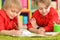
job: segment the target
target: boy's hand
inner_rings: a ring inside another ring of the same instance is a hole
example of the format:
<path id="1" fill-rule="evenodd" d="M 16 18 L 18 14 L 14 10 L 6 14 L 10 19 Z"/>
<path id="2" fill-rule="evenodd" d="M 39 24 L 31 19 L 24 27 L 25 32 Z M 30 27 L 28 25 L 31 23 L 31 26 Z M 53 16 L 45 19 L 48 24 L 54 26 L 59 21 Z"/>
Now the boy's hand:
<path id="1" fill-rule="evenodd" d="M 18 36 L 22 34 L 23 33 L 18 30 L 11 30 L 10 33 L 10 35 L 14 36 Z"/>
<path id="2" fill-rule="evenodd" d="M 34 19 L 33 17 L 30 21 L 33 27 L 33 28 L 37 28 L 38 27 L 36 21 L 35 17 Z"/>
<path id="3" fill-rule="evenodd" d="M 38 29 L 38 33 L 41 34 L 45 34 L 45 29 L 41 27 L 41 28 Z"/>
<path id="4" fill-rule="evenodd" d="M 30 24 L 36 24 L 36 19 L 34 18 L 32 18 L 30 22 L 32 23 Z"/>

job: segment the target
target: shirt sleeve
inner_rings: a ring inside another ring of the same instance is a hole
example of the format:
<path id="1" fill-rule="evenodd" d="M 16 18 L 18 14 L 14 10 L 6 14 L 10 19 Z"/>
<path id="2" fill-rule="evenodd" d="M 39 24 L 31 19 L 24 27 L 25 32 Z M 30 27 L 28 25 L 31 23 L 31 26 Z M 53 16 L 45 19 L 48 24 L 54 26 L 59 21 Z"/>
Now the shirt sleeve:
<path id="1" fill-rule="evenodd" d="M 56 12 L 55 11 L 52 15 L 52 16 L 47 26 L 45 26 L 45 30 L 46 32 L 50 32 L 54 30 L 54 23 L 57 23 L 58 21 L 58 13 Z"/>
<path id="2" fill-rule="evenodd" d="M 32 26 L 30 22 L 30 21 L 29 19 L 27 26 L 28 31 L 30 28 L 32 28 Z"/>
<path id="3" fill-rule="evenodd" d="M 0 31 L 5 29 L 4 25 L 4 21 L 1 15 L 0 18 Z"/>

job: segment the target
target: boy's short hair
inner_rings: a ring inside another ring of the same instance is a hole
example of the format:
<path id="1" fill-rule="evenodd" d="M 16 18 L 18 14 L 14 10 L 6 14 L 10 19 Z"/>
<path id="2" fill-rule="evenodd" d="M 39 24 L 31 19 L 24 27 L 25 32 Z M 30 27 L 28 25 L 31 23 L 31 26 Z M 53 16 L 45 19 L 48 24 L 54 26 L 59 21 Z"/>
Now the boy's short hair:
<path id="1" fill-rule="evenodd" d="M 20 0 L 5 0 L 4 4 L 3 5 L 3 9 L 10 8 L 11 7 L 15 7 L 19 9 L 20 11 L 22 7 L 21 6 Z"/>
<path id="2" fill-rule="evenodd" d="M 51 4 L 51 0 L 36 0 L 36 1 L 37 6 L 39 1 L 39 3 L 43 3 L 47 5 L 45 6 L 49 6 Z"/>

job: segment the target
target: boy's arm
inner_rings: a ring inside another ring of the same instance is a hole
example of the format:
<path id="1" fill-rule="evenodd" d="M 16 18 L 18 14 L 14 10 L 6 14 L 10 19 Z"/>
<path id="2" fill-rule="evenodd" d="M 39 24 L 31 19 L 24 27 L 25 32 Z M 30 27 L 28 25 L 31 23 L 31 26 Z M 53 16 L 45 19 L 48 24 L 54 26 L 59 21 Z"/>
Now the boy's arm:
<path id="1" fill-rule="evenodd" d="M 6 35 L 17 36 L 21 35 L 23 33 L 17 30 L 2 30 L 1 29 L 0 34 Z"/>
<path id="2" fill-rule="evenodd" d="M 0 17 L 0 34 L 9 35 L 13 35 L 14 34 L 16 36 L 21 33 L 20 31 L 16 30 L 5 30 L 4 19 L 1 15 Z"/>
<path id="3" fill-rule="evenodd" d="M 37 28 L 33 22 L 31 21 L 34 25 L 31 24 L 29 20 L 27 27 L 28 25 L 28 28 L 27 29 L 31 32 L 39 34 L 44 34 L 46 32 L 42 29 L 44 28 L 37 29 Z M 32 27 L 33 26 L 35 27 Z"/>
<path id="4" fill-rule="evenodd" d="M 27 27 L 28 31 L 30 28 L 37 28 L 37 25 L 35 25 L 36 23 L 36 19 L 35 21 L 36 15 L 36 13 L 33 13 L 32 19 L 28 21 Z"/>
<path id="5" fill-rule="evenodd" d="M 33 28 L 30 22 L 30 20 L 27 25 L 27 29 L 31 32 L 36 33 L 38 33 L 38 30 L 35 28 Z"/>
<path id="6" fill-rule="evenodd" d="M 38 28 L 39 27 L 36 22 L 36 19 L 34 18 L 33 17 L 30 21 L 30 22 L 33 27 L 34 28 Z"/>
<path id="7" fill-rule="evenodd" d="M 38 29 L 32 28 L 30 28 L 29 31 L 35 33 L 39 34 Z"/>
<path id="8" fill-rule="evenodd" d="M 23 24 L 20 20 L 20 15 L 17 16 L 18 24 L 18 29 L 20 29 L 18 30 L 23 29 Z"/>
<path id="9" fill-rule="evenodd" d="M 32 28 L 30 28 L 29 31 L 37 34 L 43 34 L 44 36 L 45 33 L 46 32 L 40 29 Z"/>

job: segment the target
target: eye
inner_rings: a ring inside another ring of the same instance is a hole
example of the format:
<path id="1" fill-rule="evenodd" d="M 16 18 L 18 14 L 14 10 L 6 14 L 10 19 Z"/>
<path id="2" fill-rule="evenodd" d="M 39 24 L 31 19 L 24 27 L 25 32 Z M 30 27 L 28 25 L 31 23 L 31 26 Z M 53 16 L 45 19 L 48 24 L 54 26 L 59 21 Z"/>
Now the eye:
<path id="1" fill-rule="evenodd" d="M 41 10 L 44 8 L 39 8 Z"/>
<path id="2" fill-rule="evenodd" d="M 17 14 L 20 12 L 16 11 Z"/>
<path id="3" fill-rule="evenodd" d="M 45 9 L 48 9 L 48 7 L 45 7 Z"/>
<path id="4" fill-rule="evenodd" d="M 47 9 L 47 8 L 48 7 L 44 8 Z"/>
<path id="5" fill-rule="evenodd" d="M 10 11 L 14 13 L 16 11 L 12 10 Z"/>
<path id="6" fill-rule="evenodd" d="M 46 6 L 45 9 L 48 9 L 48 6 Z"/>

